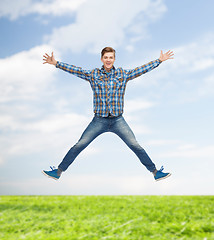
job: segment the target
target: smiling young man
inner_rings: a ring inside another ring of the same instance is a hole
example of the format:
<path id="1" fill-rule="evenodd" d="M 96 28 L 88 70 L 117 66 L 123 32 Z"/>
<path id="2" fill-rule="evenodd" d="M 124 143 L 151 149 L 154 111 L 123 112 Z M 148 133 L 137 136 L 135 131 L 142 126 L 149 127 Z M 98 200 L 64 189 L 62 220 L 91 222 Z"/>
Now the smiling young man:
<path id="1" fill-rule="evenodd" d="M 50 57 L 47 53 L 43 56 L 44 63 L 53 64 L 58 68 L 70 73 L 89 82 L 93 91 L 94 117 L 83 133 L 79 140 L 67 153 L 57 169 L 53 169 L 50 171 L 43 170 L 43 174 L 56 180 L 60 178 L 62 172 L 67 170 L 67 169 L 75 159 L 81 151 L 85 149 L 96 137 L 105 132 L 111 132 L 117 134 L 136 155 L 144 166 L 153 174 L 156 181 L 169 177 L 172 174 L 163 172 L 163 167 L 159 170 L 157 170 L 154 164 L 144 149 L 138 143 L 132 131 L 122 115 L 123 114 L 124 98 L 125 90 L 127 82 L 159 66 L 162 62 L 173 58 L 173 52 L 169 51 L 165 53 L 161 51 L 159 59 L 157 59 L 141 66 L 130 70 L 125 70 L 121 68 L 114 68 L 115 56 L 115 50 L 110 47 L 105 47 L 101 53 L 101 60 L 103 64 L 101 69 L 97 68 L 92 70 L 85 70 L 79 67 L 61 62 L 55 60 L 53 53 Z"/>
<path id="2" fill-rule="evenodd" d="M 115 61 L 115 50 L 111 48 L 104 48 L 101 53 L 101 60 L 103 63 L 104 68 L 108 73 L 111 69 L 112 67 L 113 69 L 113 65 Z M 111 52 L 108 52 L 109 51 Z"/>

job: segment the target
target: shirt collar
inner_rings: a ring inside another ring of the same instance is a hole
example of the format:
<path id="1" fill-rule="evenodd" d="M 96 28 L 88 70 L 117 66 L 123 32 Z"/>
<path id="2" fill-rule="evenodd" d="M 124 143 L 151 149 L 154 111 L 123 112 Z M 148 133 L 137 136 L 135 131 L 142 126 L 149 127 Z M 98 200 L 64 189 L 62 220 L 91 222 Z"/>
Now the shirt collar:
<path id="1" fill-rule="evenodd" d="M 103 73 L 107 73 L 108 74 L 113 72 L 114 70 L 115 72 L 115 67 L 113 66 L 109 72 L 106 71 L 104 67 L 104 65 L 102 65 L 101 70 Z"/>

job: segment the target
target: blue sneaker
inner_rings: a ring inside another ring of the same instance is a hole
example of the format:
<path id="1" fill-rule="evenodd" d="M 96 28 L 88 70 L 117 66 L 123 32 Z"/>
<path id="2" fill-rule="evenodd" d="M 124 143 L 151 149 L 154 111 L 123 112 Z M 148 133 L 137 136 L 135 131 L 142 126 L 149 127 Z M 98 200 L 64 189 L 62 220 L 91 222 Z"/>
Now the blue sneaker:
<path id="1" fill-rule="evenodd" d="M 172 173 L 164 173 L 162 172 L 164 168 L 163 169 L 163 165 L 160 170 L 159 169 L 154 177 L 156 181 L 158 181 L 166 178 L 172 175 L 170 174 Z"/>
<path id="2" fill-rule="evenodd" d="M 47 176 L 56 180 L 58 180 L 60 177 L 61 176 L 57 174 L 58 170 L 59 169 L 55 169 L 55 167 L 51 167 L 50 165 L 51 171 L 47 171 L 43 170 L 42 173 Z"/>

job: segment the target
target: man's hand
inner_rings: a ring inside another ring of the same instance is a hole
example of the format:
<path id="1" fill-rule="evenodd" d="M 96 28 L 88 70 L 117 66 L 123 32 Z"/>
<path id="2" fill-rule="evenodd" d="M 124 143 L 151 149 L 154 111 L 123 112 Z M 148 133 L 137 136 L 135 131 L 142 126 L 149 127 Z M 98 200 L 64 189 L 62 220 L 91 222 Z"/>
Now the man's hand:
<path id="1" fill-rule="evenodd" d="M 163 53 L 162 49 L 160 55 L 159 60 L 161 61 L 165 61 L 169 59 L 173 59 L 172 55 L 173 57 L 174 55 L 173 51 L 170 51 L 170 50 L 167 52 L 163 54 Z"/>
<path id="2" fill-rule="evenodd" d="M 46 52 L 44 56 L 43 54 L 43 62 L 44 60 L 43 64 L 47 64 L 46 63 L 55 65 L 56 67 L 57 62 L 54 57 L 53 52 L 52 53 L 50 57 Z"/>

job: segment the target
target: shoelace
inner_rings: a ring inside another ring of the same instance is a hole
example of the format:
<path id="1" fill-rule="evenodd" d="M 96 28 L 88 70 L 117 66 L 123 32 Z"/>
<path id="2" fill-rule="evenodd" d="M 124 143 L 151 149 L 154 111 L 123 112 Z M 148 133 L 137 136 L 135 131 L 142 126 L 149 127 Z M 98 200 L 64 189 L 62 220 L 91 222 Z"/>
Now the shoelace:
<path id="1" fill-rule="evenodd" d="M 50 165 L 51 170 L 54 171 L 56 169 L 55 166 L 51 167 Z"/>
<path id="2" fill-rule="evenodd" d="M 164 168 L 162 165 L 159 171 L 160 172 L 161 172 L 165 169 Z"/>

